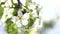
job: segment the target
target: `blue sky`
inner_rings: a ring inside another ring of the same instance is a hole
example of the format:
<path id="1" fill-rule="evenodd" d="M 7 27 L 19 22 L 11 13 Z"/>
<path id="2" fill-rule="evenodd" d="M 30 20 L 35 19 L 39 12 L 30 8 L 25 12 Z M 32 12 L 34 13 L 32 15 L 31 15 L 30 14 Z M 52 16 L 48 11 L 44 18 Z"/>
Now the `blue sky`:
<path id="1" fill-rule="evenodd" d="M 4 23 L 0 21 L 0 34 L 5 34 L 4 25 L 3 26 Z"/>

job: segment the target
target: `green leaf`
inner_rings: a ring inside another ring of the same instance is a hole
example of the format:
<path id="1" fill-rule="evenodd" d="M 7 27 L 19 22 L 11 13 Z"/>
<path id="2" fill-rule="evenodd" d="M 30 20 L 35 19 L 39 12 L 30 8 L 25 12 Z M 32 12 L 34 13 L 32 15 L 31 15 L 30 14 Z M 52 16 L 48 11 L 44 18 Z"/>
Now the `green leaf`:
<path id="1" fill-rule="evenodd" d="M 15 8 L 12 14 L 13 16 L 17 16 L 18 14 L 18 9 Z"/>
<path id="2" fill-rule="evenodd" d="M 27 7 L 29 4 L 29 2 L 27 0 L 25 4 Z"/>
<path id="3" fill-rule="evenodd" d="M 34 10 L 30 9 L 30 13 L 31 12 Z"/>
<path id="4" fill-rule="evenodd" d="M 27 26 L 29 27 L 26 28 L 30 28 L 34 23 L 36 19 L 37 18 L 34 18 L 31 14 L 30 17 L 29 17 Z"/>
<path id="5" fill-rule="evenodd" d="M 31 0 L 26 0 L 25 5 L 27 8 L 28 6 L 32 1 L 33 0 Z"/>
<path id="6" fill-rule="evenodd" d="M 39 17 L 39 13 L 40 9 L 38 6 L 38 4 L 35 9 L 36 9 L 36 12 Z"/>
<path id="7" fill-rule="evenodd" d="M 5 27 L 8 34 L 18 34 L 18 28 L 16 24 L 14 24 L 11 20 L 11 18 L 8 18 L 5 23 Z"/>
<path id="8" fill-rule="evenodd" d="M 34 34 L 35 30 L 31 30 L 27 32 L 29 33 L 27 34 Z"/>
<path id="9" fill-rule="evenodd" d="M 1 20 L 4 10 L 4 8 L 0 7 L 0 18 Z"/>

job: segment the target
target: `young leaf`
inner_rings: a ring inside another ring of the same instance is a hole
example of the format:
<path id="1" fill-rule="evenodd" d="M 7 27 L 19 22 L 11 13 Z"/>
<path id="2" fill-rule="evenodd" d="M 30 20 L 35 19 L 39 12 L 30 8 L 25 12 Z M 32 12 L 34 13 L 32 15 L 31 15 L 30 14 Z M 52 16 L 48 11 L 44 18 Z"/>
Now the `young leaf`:
<path id="1" fill-rule="evenodd" d="M 31 30 L 27 33 L 30 34 L 34 34 L 35 30 Z"/>
<path id="2" fill-rule="evenodd" d="M 25 5 L 26 8 L 28 8 L 29 4 L 33 1 L 31 0 L 26 0 Z"/>
<path id="3" fill-rule="evenodd" d="M 0 7 L 0 18 L 1 20 L 4 10 L 4 8 Z"/>
<path id="4" fill-rule="evenodd" d="M 17 16 L 18 14 L 18 9 L 15 8 L 12 14 L 13 16 Z"/>
<path id="5" fill-rule="evenodd" d="M 29 2 L 27 0 L 25 4 L 27 7 L 29 4 Z"/>
<path id="6" fill-rule="evenodd" d="M 34 23 L 36 19 L 31 15 L 30 14 L 30 18 L 29 16 L 27 27 L 28 26 L 27 28 L 30 28 Z"/>
<path id="7" fill-rule="evenodd" d="M 39 17 L 39 13 L 40 9 L 38 6 L 38 4 L 35 9 L 36 9 L 36 12 Z"/>
<path id="8" fill-rule="evenodd" d="M 5 23 L 5 27 L 8 34 L 18 34 L 18 26 L 17 28 L 16 24 L 15 24 L 11 21 L 11 17 L 10 19 L 9 17 Z"/>

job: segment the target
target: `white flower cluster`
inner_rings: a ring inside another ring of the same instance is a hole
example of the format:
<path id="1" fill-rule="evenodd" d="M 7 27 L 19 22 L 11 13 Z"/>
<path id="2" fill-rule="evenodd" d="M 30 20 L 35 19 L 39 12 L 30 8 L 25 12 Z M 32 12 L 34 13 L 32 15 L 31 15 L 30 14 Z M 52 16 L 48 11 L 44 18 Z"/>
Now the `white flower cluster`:
<path id="1" fill-rule="evenodd" d="M 41 17 L 37 15 L 37 13 L 36 13 L 36 6 L 38 5 L 34 3 L 32 3 L 28 6 L 29 9 L 32 9 L 32 12 L 26 13 L 24 15 L 22 14 L 22 10 L 19 9 L 18 11 L 18 16 L 13 16 L 12 13 L 13 12 L 14 8 L 6 8 L 4 9 L 4 14 L 2 18 L 3 21 L 6 21 L 8 18 L 12 18 L 12 21 L 17 25 L 17 27 L 19 27 L 19 30 L 22 27 L 22 25 L 26 26 L 28 24 L 28 19 L 29 19 L 31 13 L 33 17 L 32 19 L 35 18 L 37 20 L 34 23 L 31 29 L 34 29 L 36 32 L 38 28 L 41 28 L 43 25 L 42 25 L 43 23 L 42 20 L 40 19 Z M 6 6 L 8 7 L 9 6 L 12 5 L 11 1 L 9 0 L 7 1 Z M 39 8 L 38 6 L 37 8 Z M 40 11 L 38 13 L 40 13 Z M 23 5 L 24 5 L 24 2 Z M 22 7 L 25 8 L 25 7 Z M 8 3 L 8 2 L 10 2 Z M 9 4 L 7 5 L 7 4 Z M 15 0 L 14 0 L 15 1 Z M 22 1 L 21 1 L 22 2 Z"/>

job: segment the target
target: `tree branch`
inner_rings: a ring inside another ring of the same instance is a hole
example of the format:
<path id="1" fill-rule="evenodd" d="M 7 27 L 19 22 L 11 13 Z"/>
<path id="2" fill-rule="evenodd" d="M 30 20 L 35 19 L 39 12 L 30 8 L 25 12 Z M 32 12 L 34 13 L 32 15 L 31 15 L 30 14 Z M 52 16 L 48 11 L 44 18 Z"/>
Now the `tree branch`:
<path id="1" fill-rule="evenodd" d="M 22 2 L 21 4 L 20 0 L 16 0 L 18 1 L 18 5 L 21 9 L 22 6 Z"/>

